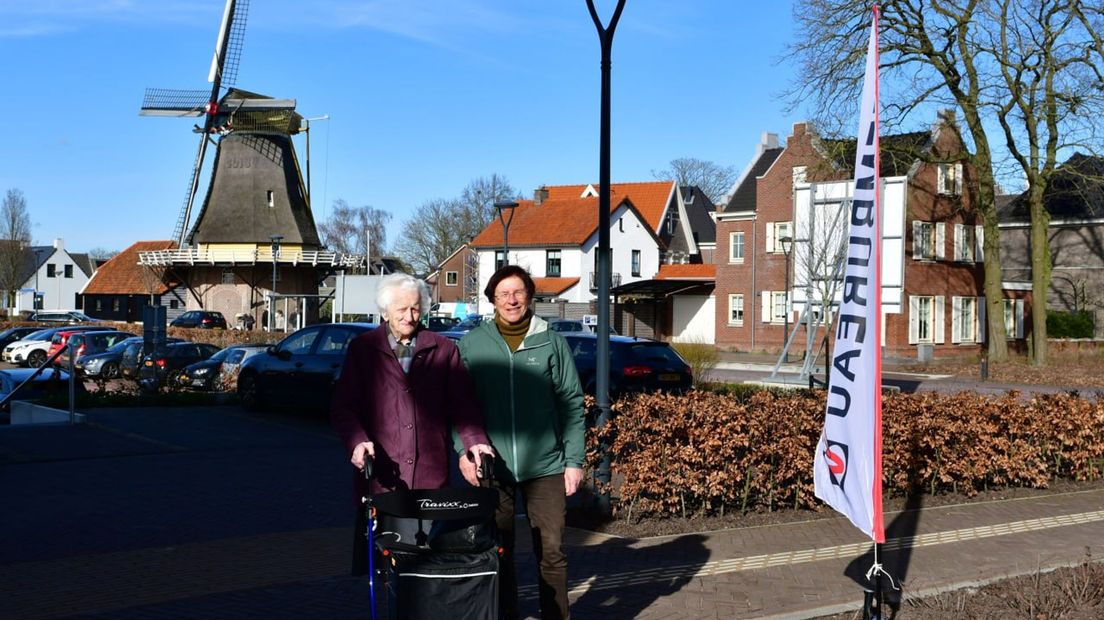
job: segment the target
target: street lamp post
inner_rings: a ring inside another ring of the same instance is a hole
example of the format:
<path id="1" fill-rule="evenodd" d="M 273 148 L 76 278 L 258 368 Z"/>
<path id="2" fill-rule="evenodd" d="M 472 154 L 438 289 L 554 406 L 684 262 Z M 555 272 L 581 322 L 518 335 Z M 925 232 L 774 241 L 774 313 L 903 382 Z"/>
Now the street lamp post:
<path id="1" fill-rule="evenodd" d="M 784 361 L 788 360 L 789 323 L 790 315 L 790 263 L 793 237 L 785 236 L 779 239 L 785 258 L 785 275 L 784 288 L 785 292 L 784 319 L 784 332 L 783 349 Z M 806 305 L 810 301 L 806 299 Z"/>
<path id="2" fill-rule="evenodd" d="M 306 187 L 308 204 L 310 204 L 312 195 L 311 190 L 310 138 L 310 125 L 311 121 L 322 120 L 329 120 L 329 114 L 320 116 L 302 119 L 305 121 L 306 145 Z"/>
<path id="3" fill-rule="evenodd" d="M 270 333 L 275 331 L 275 322 L 277 269 L 277 263 L 279 255 L 280 246 L 283 236 L 278 234 L 270 235 L 271 243 L 272 267 L 272 282 L 269 307 L 269 329 Z"/>
<path id="4" fill-rule="evenodd" d="M 503 266 L 509 265 L 508 250 L 509 250 L 508 239 L 508 231 L 518 204 L 516 201 L 504 201 L 493 203 L 496 209 L 503 227 L 504 236 L 503 251 Z"/>
<path id="5" fill-rule="evenodd" d="M 39 272 L 41 268 L 39 258 L 42 251 L 38 249 L 33 250 L 35 257 L 35 289 L 32 298 L 32 310 L 38 311 L 39 307 Z"/>

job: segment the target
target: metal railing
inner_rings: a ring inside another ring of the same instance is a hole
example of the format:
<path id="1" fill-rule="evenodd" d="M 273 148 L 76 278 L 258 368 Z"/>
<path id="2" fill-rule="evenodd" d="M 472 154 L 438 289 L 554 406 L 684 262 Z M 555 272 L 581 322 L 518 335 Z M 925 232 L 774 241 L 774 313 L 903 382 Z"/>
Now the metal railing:
<path id="1" fill-rule="evenodd" d="M 193 249 L 182 249 L 160 250 L 139 252 L 139 264 L 145 266 L 240 264 L 271 264 L 274 260 L 274 256 L 271 248 L 259 248 L 251 250 L 233 250 L 225 249 L 205 250 Z M 347 267 L 356 267 L 364 264 L 364 256 L 327 251 L 297 251 L 281 250 L 275 254 L 275 262 L 283 264 L 300 265 L 325 265 Z"/>

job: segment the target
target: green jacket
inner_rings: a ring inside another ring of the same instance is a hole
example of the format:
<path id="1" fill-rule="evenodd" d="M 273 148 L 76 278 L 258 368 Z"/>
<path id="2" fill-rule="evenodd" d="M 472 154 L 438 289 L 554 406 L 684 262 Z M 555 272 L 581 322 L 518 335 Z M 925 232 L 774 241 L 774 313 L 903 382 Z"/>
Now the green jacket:
<path id="1" fill-rule="evenodd" d="M 459 344 L 462 359 L 470 375 L 483 410 L 486 432 L 499 457 L 495 475 L 510 480 L 522 481 L 562 473 L 566 467 L 583 467 L 585 455 L 585 424 L 582 391 L 569 346 L 563 337 L 549 329 L 545 321 L 535 316 L 531 319 L 529 330 L 518 350 L 512 353 L 492 320 L 486 320 L 462 338 Z"/>

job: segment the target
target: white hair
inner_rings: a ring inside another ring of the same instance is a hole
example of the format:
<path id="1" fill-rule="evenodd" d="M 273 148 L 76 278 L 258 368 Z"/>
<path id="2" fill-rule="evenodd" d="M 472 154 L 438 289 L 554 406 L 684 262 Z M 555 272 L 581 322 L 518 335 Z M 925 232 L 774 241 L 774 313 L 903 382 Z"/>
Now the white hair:
<path id="1" fill-rule="evenodd" d="M 376 303 L 381 314 L 386 315 L 392 302 L 394 292 L 398 290 L 414 291 L 419 294 L 419 310 L 423 315 L 429 311 L 431 303 L 429 288 L 424 281 L 404 273 L 392 273 L 383 277 L 377 287 Z"/>

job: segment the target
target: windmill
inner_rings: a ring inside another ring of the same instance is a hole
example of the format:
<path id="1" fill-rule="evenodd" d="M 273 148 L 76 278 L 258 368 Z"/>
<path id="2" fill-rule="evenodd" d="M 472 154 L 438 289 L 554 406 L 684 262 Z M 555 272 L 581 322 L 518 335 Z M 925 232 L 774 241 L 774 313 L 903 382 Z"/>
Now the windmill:
<path id="1" fill-rule="evenodd" d="M 306 244 L 317 244 L 317 237 L 305 195 L 300 186 L 298 166 L 289 136 L 298 133 L 303 119 L 295 110 L 295 99 L 277 99 L 230 87 L 235 83 L 243 45 L 249 0 L 227 0 L 208 76 L 211 89 L 176 89 L 150 88 L 146 90 L 140 112 L 142 116 L 203 117 L 203 124 L 193 128 L 200 138 L 185 198 L 173 231 L 173 240 L 181 247 L 186 247 L 196 232 L 188 233 L 208 144 L 215 143 L 221 152 L 225 138 L 236 134 L 268 134 L 270 144 L 260 144 L 256 138 L 251 143 L 258 152 L 267 153 L 271 160 L 273 151 L 280 153 L 282 161 L 275 162 L 280 168 L 291 167 L 294 182 L 288 192 L 304 196 L 291 196 L 292 211 L 306 211 L 307 227 L 299 237 Z M 297 212 L 292 218 L 305 225 L 303 214 Z M 210 191 L 203 209 L 208 211 L 212 197 Z M 218 162 L 220 157 L 216 155 L 215 177 L 220 172 Z M 278 199 L 270 195 L 265 200 L 272 202 Z M 203 213 L 195 222 L 198 229 Z M 230 142 L 245 138 L 240 135 Z M 243 237 L 237 241 L 252 241 Z M 212 191 L 216 187 L 212 178 Z"/>

